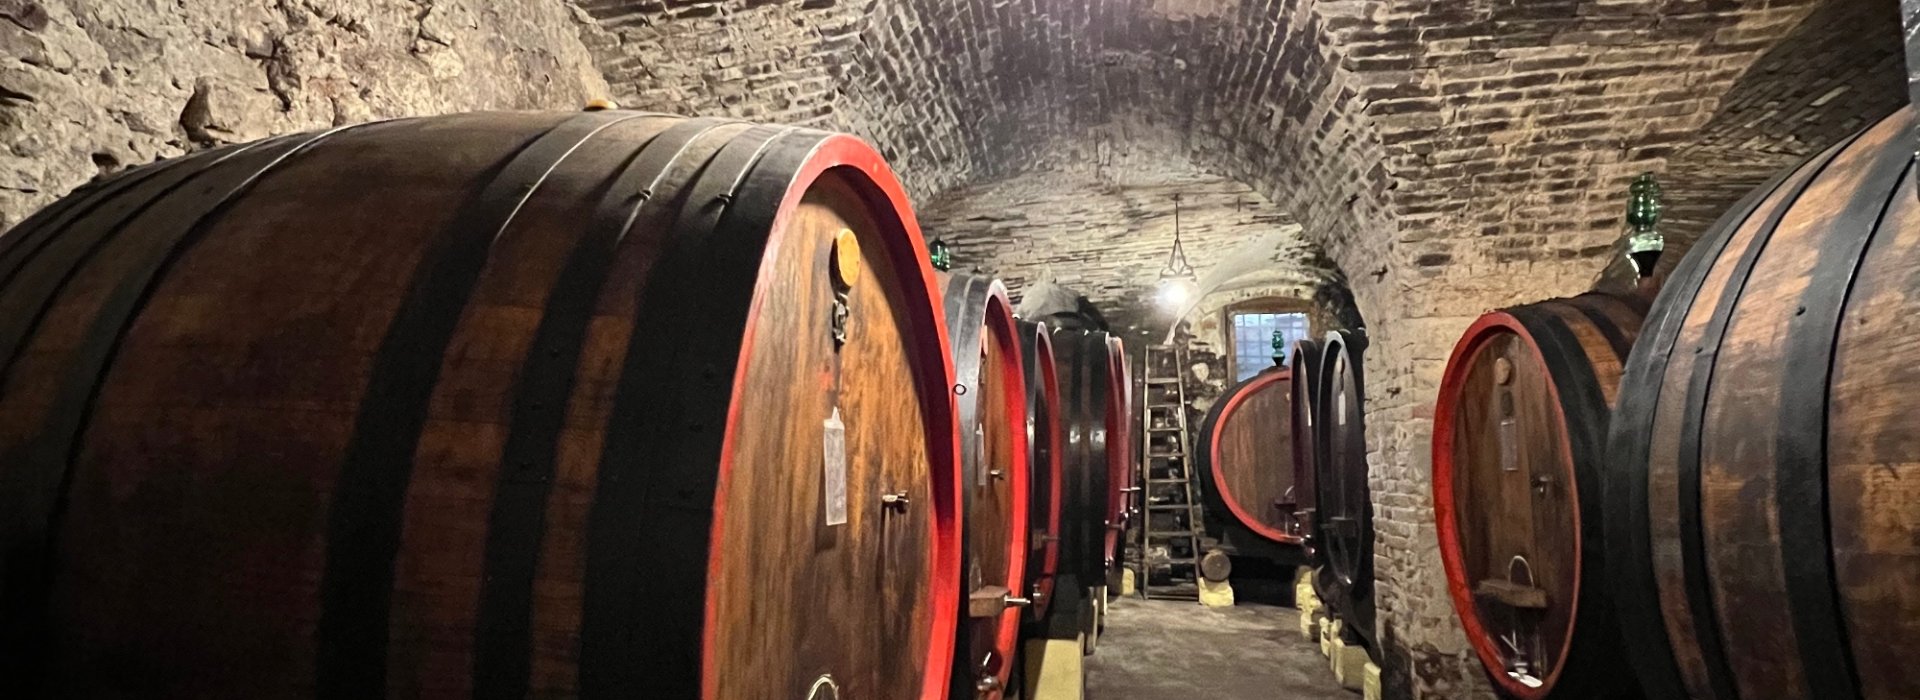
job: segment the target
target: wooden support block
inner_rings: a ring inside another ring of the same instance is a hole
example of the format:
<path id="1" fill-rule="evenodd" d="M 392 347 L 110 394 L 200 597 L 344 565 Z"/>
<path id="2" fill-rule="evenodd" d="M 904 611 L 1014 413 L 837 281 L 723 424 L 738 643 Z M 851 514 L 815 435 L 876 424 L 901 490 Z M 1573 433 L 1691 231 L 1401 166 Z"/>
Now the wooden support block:
<path id="1" fill-rule="evenodd" d="M 1007 608 L 1010 591 L 1006 587 L 989 585 L 976 589 L 969 594 L 969 616 L 973 618 L 991 618 L 999 616 Z"/>
<path id="2" fill-rule="evenodd" d="M 1325 607 L 1312 586 L 1312 573 L 1311 569 L 1302 568 L 1294 583 L 1294 598 L 1297 609 L 1302 613 L 1303 617 L 1309 617 L 1320 612 Z"/>
<path id="3" fill-rule="evenodd" d="M 1130 596 L 1135 594 L 1137 590 L 1137 579 L 1135 570 L 1131 568 L 1123 569 L 1121 580 L 1121 596 Z"/>
<path id="4" fill-rule="evenodd" d="M 1475 597 L 1490 600 L 1517 609 L 1544 610 L 1549 606 L 1548 592 L 1543 589 L 1502 579 L 1490 579 L 1477 582 L 1474 591 Z"/>
<path id="5" fill-rule="evenodd" d="M 1340 637 L 1341 621 L 1337 619 L 1322 614 L 1318 616 L 1319 645 L 1322 655 L 1330 658 L 1332 654 L 1332 643 Z"/>
<path id="6" fill-rule="evenodd" d="M 1084 655 L 1092 655 L 1097 649 L 1100 631 L 1103 625 L 1102 616 L 1104 609 L 1102 602 L 1104 598 L 1103 587 L 1088 588 L 1081 615 L 1082 626 L 1080 631 Z"/>
<path id="7" fill-rule="evenodd" d="M 1234 594 L 1231 584 L 1226 581 L 1210 581 L 1203 577 L 1198 582 L 1198 597 L 1201 604 L 1210 607 L 1232 607 L 1235 603 Z"/>
<path id="8" fill-rule="evenodd" d="M 1383 700 L 1383 694 L 1379 666 L 1370 661 L 1363 668 L 1362 690 L 1363 700 Z"/>
<path id="9" fill-rule="evenodd" d="M 1330 665 L 1336 679 L 1344 689 L 1358 691 L 1363 690 L 1363 679 L 1366 666 L 1372 661 L 1364 648 L 1358 645 L 1350 645 L 1337 636 L 1331 641 L 1329 656 Z"/>
<path id="10" fill-rule="evenodd" d="M 1052 639 L 1036 638 L 1027 641 L 1024 649 L 1025 667 L 1025 684 L 1023 696 L 1029 700 L 1084 700 L 1084 684 L 1083 641 L 1079 639 Z"/>

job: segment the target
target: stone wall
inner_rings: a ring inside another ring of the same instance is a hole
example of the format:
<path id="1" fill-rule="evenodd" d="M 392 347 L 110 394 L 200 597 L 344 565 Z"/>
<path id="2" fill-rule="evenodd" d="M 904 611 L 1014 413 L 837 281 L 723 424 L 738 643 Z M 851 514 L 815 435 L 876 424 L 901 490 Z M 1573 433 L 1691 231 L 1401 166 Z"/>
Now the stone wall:
<path id="1" fill-rule="evenodd" d="M 581 42 L 567 6 L 557 2 L 494 2 L 487 0 L 112 0 L 0 0 L 0 230 L 98 174 L 212 145 L 384 117 L 507 108 L 575 109 L 608 91 Z"/>

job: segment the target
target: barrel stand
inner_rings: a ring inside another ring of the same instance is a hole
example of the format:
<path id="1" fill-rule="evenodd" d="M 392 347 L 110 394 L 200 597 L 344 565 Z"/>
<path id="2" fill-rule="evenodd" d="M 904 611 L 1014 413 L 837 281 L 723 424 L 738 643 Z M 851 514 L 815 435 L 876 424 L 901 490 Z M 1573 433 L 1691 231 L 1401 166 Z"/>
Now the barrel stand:
<path id="1" fill-rule="evenodd" d="M 1064 575 L 1056 579 L 1056 596 L 1050 605 L 1047 618 L 1034 624 L 1024 648 L 1024 700 L 1082 700 L 1084 696 L 1084 656 L 1090 652 L 1089 628 L 1097 628 L 1093 620 L 1093 601 L 1074 576 Z"/>

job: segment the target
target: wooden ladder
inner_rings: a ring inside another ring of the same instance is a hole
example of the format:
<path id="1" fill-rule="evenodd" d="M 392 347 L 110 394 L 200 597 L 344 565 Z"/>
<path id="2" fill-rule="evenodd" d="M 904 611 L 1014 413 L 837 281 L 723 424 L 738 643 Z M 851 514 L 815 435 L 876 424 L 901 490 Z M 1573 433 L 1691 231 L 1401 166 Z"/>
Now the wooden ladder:
<path id="1" fill-rule="evenodd" d="M 1145 515 L 1140 527 L 1140 563 L 1138 588 L 1143 598 L 1153 599 L 1153 572 L 1157 565 L 1168 565 L 1173 580 L 1187 579 L 1197 586 L 1203 522 L 1191 475 L 1187 401 L 1183 380 L 1185 361 L 1184 347 L 1177 345 L 1147 345 L 1143 365 L 1144 400 L 1141 414 L 1140 509 Z M 1156 545 L 1164 547 L 1168 557 L 1159 560 L 1152 555 Z"/>

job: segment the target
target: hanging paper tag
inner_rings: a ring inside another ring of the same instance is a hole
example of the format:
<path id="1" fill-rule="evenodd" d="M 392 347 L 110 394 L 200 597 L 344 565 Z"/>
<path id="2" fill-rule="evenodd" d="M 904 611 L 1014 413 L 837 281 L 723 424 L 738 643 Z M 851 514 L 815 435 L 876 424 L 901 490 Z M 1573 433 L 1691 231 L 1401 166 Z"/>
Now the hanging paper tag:
<path id="1" fill-rule="evenodd" d="M 846 434 L 846 429 L 836 405 L 829 416 L 823 423 L 823 460 L 825 519 L 828 526 L 845 524 L 848 520 Z"/>
<path id="2" fill-rule="evenodd" d="M 1336 393 L 1337 408 L 1336 412 L 1337 420 L 1337 425 L 1345 426 L 1346 422 L 1346 395 L 1343 393 Z"/>

